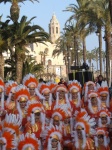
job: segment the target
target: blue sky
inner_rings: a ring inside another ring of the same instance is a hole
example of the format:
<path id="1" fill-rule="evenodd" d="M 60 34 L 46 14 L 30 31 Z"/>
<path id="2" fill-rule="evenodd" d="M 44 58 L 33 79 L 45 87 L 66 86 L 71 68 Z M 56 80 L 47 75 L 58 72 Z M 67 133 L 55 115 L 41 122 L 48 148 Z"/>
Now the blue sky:
<path id="1" fill-rule="evenodd" d="M 53 14 L 55 12 L 56 15 L 61 27 L 61 31 L 63 29 L 64 25 L 64 24 L 69 17 L 70 17 L 71 13 L 69 12 L 63 12 L 63 10 L 70 4 L 76 3 L 76 0 L 40 0 L 40 3 L 35 2 L 33 3 L 27 1 L 23 3 L 25 4 L 19 3 L 20 7 L 20 16 L 21 16 L 25 15 L 28 16 L 28 20 L 29 19 L 34 16 L 36 16 L 36 20 L 35 18 L 32 22 L 33 24 L 37 24 L 44 28 L 46 32 L 47 31 L 48 33 L 48 25 Z M 87 50 L 91 50 L 98 46 L 98 37 L 94 34 L 93 34 L 87 37 Z M 10 12 L 10 3 L 6 3 L 8 4 L 0 4 L 0 15 L 3 14 L 3 19 L 4 21 L 9 14 Z M 103 42 L 103 49 L 105 49 L 104 40 Z"/>

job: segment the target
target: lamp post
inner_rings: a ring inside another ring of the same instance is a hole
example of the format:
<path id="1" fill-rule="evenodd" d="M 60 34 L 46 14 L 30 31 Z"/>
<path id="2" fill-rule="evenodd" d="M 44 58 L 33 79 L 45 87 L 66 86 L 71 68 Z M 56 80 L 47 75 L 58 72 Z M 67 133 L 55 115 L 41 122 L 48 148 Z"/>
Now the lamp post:
<path id="1" fill-rule="evenodd" d="M 96 32 L 97 37 L 98 35 L 99 48 L 99 62 L 100 70 L 100 74 L 102 74 L 102 36 L 101 27 L 98 27 L 97 31 Z"/>
<path id="2" fill-rule="evenodd" d="M 68 60 L 68 75 L 71 71 L 71 50 L 74 49 L 70 47 L 68 50 L 68 58 L 67 56 Z"/>
<path id="3" fill-rule="evenodd" d="M 107 69 L 106 71 L 107 65 L 107 57 L 105 53 L 105 58 L 103 58 L 103 63 L 105 63 L 104 68 L 104 77 L 108 78 L 107 77 Z M 104 35 L 103 39 L 105 42 L 105 51 L 107 54 L 107 47 L 106 36 Z"/>
<path id="4" fill-rule="evenodd" d="M 60 65 L 60 77 L 62 77 L 62 67 Z"/>
<path id="5" fill-rule="evenodd" d="M 79 56 L 80 50 L 78 50 L 77 53 L 77 65 L 79 65 Z"/>

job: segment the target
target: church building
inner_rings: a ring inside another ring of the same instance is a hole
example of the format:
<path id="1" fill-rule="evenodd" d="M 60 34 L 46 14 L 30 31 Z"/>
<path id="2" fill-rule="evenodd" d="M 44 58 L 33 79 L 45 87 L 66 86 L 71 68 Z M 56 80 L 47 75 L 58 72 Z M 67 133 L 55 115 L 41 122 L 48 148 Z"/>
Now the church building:
<path id="1" fill-rule="evenodd" d="M 43 64 L 45 68 L 45 71 L 43 75 L 43 73 L 39 76 L 45 79 L 52 80 L 55 78 L 67 77 L 66 76 L 66 67 L 63 59 L 63 57 L 64 59 L 63 54 L 61 54 L 57 57 L 53 57 L 52 55 L 54 48 L 55 50 L 56 44 L 55 45 L 56 40 L 60 37 L 60 25 L 58 20 L 57 19 L 55 14 L 53 14 L 52 19 L 50 21 L 49 26 L 49 30 L 50 38 L 52 42 L 53 43 L 46 42 L 46 46 L 45 44 L 38 43 L 40 44 L 34 44 L 30 45 L 29 51 L 30 49 L 30 55 L 36 56 L 35 57 L 35 58 L 37 62 L 38 63 Z"/>

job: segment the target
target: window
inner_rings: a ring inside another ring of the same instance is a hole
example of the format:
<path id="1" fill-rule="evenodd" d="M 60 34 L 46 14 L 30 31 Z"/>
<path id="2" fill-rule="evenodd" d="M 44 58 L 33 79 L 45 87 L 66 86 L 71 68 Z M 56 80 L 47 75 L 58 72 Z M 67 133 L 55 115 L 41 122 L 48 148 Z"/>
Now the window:
<path id="1" fill-rule="evenodd" d="M 52 33 L 54 34 L 54 26 L 52 29 Z"/>
<path id="2" fill-rule="evenodd" d="M 49 31 L 51 35 L 51 27 L 49 27 Z"/>
<path id="3" fill-rule="evenodd" d="M 58 33 L 58 27 L 56 27 L 56 33 Z"/>
<path id="4" fill-rule="evenodd" d="M 47 48 L 45 48 L 44 53 L 44 54 L 48 54 L 49 49 Z"/>
<path id="5" fill-rule="evenodd" d="M 48 62 L 48 66 L 52 65 L 52 62 L 49 58 Z"/>

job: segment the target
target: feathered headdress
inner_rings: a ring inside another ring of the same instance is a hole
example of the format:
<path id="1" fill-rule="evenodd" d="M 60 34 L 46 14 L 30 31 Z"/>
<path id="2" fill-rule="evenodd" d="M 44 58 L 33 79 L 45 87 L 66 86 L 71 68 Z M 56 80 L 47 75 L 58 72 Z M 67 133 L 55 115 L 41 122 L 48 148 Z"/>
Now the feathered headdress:
<path id="1" fill-rule="evenodd" d="M 97 102 L 98 110 L 102 109 L 101 108 L 101 102 L 99 98 L 99 93 L 95 91 L 89 91 L 88 94 L 88 107 L 91 113 L 95 113 L 94 112 L 92 108 L 91 98 L 94 97 L 98 98 L 97 99 Z"/>
<path id="2" fill-rule="evenodd" d="M 49 82 L 47 83 L 51 91 L 51 93 L 54 93 L 56 86 L 57 88 L 57 83 L 53 82 Z"/>
<path id="3" fill-rule="evenodd" d="M 89 81 L 85 83 L 84 86 L 84 102 L 88 102 L 87 101 L 88 87 L 89 85 L 93 85 L 95 91 L 96 89 L 96 87 L 94 82 L 93 81 Z"/>
<path id="4" fill-rule="evenodd" d="M 86 145 L 86 135 L 93 134 L 95 134 L 95 130 L 91 127 L 94 126 L 96 123 L 94 118 L 91 118 L 90 120 L 90 116 L 87 115 L 87 114 L 82 117 L 78 119 L 77 117 L 77 122 L 75 126 L 75 131 L 73 131 L 72 135 L 74 139 L 75 143 L 75 147 L 78 148 L 79 148 L 80 144 L 79 143 L 78 137 L 77 130 L 81 130 L 83 139 L 82 145 L 82 149 L 84 149 Z"/>
<path id="5" fill-rule="evenodd" d="M 52 144 L 51 146 L 52 139 L 54 139 L 58 140 L 58 146 L 57 150 L 61 150 L 62 135 L 62 132 L 57 126 L 55 127 L 52 125 L 48 127 L 46 127 L 46 130 L 44 130 L 41 136 L 42 136 L 42 138 L 46 139 L 45 144 L 48 150 L 52 150 Z"/>
<path id="6" fill-rule="evenodd" d="M 102 83 L 100 87 L 99 86 L 98 91 L 100 96 L 105 96 L 106 94 L 107 97 L 106 102 L 106 106 L 109 107 L 109 89 L 106 81 L 102 81 Z"/>
<path id="7" fill-rule="evenodd" d="M 30 95 L 28 90 L 27 87 L 26 87 L 23 85 L 18 85 L 15 90 L 15 95 L 14 95 L 17 107 L 17 109 L 19 113 L 21 120 L 23 118 L 22 111 L 20 107 L 20 101 L 25 101 L 25 102 L 29 100 L 30 99 Z"/>
<path id="8" fill-rule="evenodd" d="M 63 106 L 59 106 L 53 109 L 52 114 L 52 118 L 55 118 L 53 117 L 58 116 L 59 120 L 62 121 L 66 118 L 67 114 L 66 110 L 65 105 L 61 105 Z"/>
<path id="9" fill-rule="evenodd" d="M 65 98 L 66 102 L 70 107 L 68 96 L 68 90 L 66 86 L 63 84 L 59 84 L 61 85 L 57 85 L 55 88 L 54 93 L 56 96 L 56 108 L 59 104 L 58 105 L 59 101 L 59 91 L 64 91 L 65 93 Z"/>
<path id="10" fill-rule="evenodd" d="M 90 120 L 90 116 L 87 115 L 89 114 L 85 114 L 85 115 L 79 118 L 79 120 L 77 117 L 77 121 L 75 125 L 75 130 L 72 134 L 73 137 L 75 141 L 75 147 L 78 148 L 79 148 L 79 144 L 80 146 L 77 133 L 77 130 L 81 130 L 83 139 L 82 148 L 84 149 L 86 145 L 86 135 L 93 134 L 95 134 L 95 130 L 92 128 L 96 123 L 94 118 L 91 118 Z"/>
<path id="11" fill-rule="evenodd" d="M 1 109 L 4 109 L 4 87 L 5 85 L 3 80 L 0 76 L 0 92 L 2 93 L 1 96 Z"/>
<path id="12" fill-rule="evenodd" d="M 74 115 L 75 117 L 76 122 L 77 121 L 82 118 L 88 115 L 87 111 L 84 109 L 82 107 L 80 111 L 75 111 Z"/>
<path id="13" fill-rule="evenodd" d="M 4 87 L 5 85 L 3 80 L 0 76 L 0 87 L 2 90 L 3 91 L 4 91 Z"/>
<path id="14" fill-rule="evenodd" d="M 66 105 L 59 105 L 55 108 L 54 108 L 51 114 L 51 117 L 50 124 L 53 124 L 53 120 L 59 120 L 60 121 L 60 125 L 59 125 L 61 130 L 63 122 L 66 118 L 67 116 L 67 111 L 66 107 L 67 109 Z"/>
<path id="15" fill-rule="evenodd" d="M 16 149 L 17 145 L 16 139 L 13 133 L 7 130 L 5 130 L 2 134 L 0 138 L 0 142 L 2 145 L 2 150 L 15 149 Z"/>
<path id="16" fill-rule="evenodd" d="M 103 109 L 101 110 L 97 113 L 98 119 L 99 117 L 98 122 L 98 126 L 101 127 L 103 126 L 101 122 L 101 118 L 103 117 L 107 117 L 107 124 L 105 125 L 109 125 L 110 124 L 110 120 L 111 114 L 108 110 L 109 109 Z"/>
<path id="17" fill-rule="evenodd" d="M 16 136 L 19 136 L 21 124 L 21 119 L 20 121 L 19 115 L 10 114 L 8 115 L 7 113 L 3 124 L 3 131 L 7 130 L 11 132 L 16 134 Z"/>
<path id="18" fill-rule="evenodd" d="M 21 136 L 20 134 L 18 145 L 18 150 L 25 150 L 29 148 L 35 150 L 39 150 L 40 145 L 40 141 L 35 137 L 35 134 L 31 133 L 33 134 L 26 133 L 26 135 L 22 134 Z"/>
<path id="19" fill-rule="evenodd" d="M 54 92 L 56 93 L 57 92 L 61 90 L 66 92 L 67 93 L 68 93 L 68 89 L 67 88 L 64 84 L 59 84 L 61 85 L 57 85 Z"/>
<path id="20" fill-rule="evenodd" d="M 18 85 L 17 82 L 11 80 L 7 80 L 9 81 L 5 84 L 5 90 L 7 97 L 11 91 L 12 93 L 17 85 Z"/>
<path id="21" fill-rule="evenodd" d="M 5 92 L 8 97 L 7 101 L 7 105 L 9 103 L 11 99 L 12 93 L 15 93 L 15 88 L 16 88 L 18 84 L 14 81 L 10 80 L 8 80 L 8 81 L 5 85 Z"/>
<path id="22" fill-rule="evenodd" d="M 29 102 L 27 107 L 26 110 L 27 115 L 28 119 L 30 119 L 32 125 L 35 124 L 35 112 L 37 112 L 37 111 L 41 113 L 41 117 L 39 118 L 42 120 L 40 120 L 42 123 L 42 130 L 44 130 L 45 122 L 45 110 L 42 104 L 35 101 L 33 102 Z"/>
<path id="23" fill-rule="evenodd" d="M 72 93 L 77 92 L 78 94 L 78 100 L 76 106 L 77 107 L 79 107 L 81 104 L 81 84 L 76 80 L 72 80 L 74 81 L 69 81 L 68 85 L 68 89 L 70 93 L 70 97 L 69 98 L 71 102 L 72 98 Z"/>
<path id="24" fill-rule="evenodd" d="M 34 75 L 30 73 L 26 75 L 23 79 L 23 84 L 27 87 L 33 86 L 33 87 L 37 88 L 38 84 L 38 82 Z"/>
<path id="25" fill-rule="evenodd" d="M 39 92 L 37 86 L 38 88 L 38 82 L 36 78 L 33 74 L 30 73 L 26 75 L 23 79 L 23 83 L 26 87 L 31 88 L 29 87 L 34 87 L 35 88 L 35 92 L 37 96 L 41 99 L 45 99 Z"/>
<path id="26" fill-rule="evenodd" d="M 69 81 L 68 86 L 69 93 L 70 91 L 71 93 L 74 88 L 75 90 L 76 88 L 77 92 L 81 92 L 81 84 L 76 80 L 72 80 L 74 81 Z"/>
<path id="27" fill-rule="evenodd" d="M 48 84 L 42 83 L 40 87 L 40 93 L 42 94 L 49 93 L 49 98 L 48 103 L 49 101 L 49 106 L 53 105 L 52 104 L 52 95 L 50 87 Z M 43 99 L 43 106 L 45 102 Z"/>
<path id="28" fill-rule="evenodd" d="M 92 98 L 90 97 L 99 97 L 99 93 L 95 91 L 89 91 L 87 96 L 89 100 L 90 99 Z"/>
<path id="29" fill-rule="evenodd" d="M 42 83 L 40 87 L 40 93 L 43 94 L 46 90 L 50 92 L 50 88 L 47 84 L 43 83 Z"/>
<path id="30" fill-rule="evenodd" d="M 98 141 L 98 136 L 101 135 L 102 136 L 103 134 L 104 138 L 103 136 L 104 142 L 104 146 L 107 147 L 109 142 L 108 141 L 108 132 L 106 128 L 100 127 L 101 128 L 97 128 L 96 131 L 95 138 L 94 136 L 95 146 L 98 147 L 99 146 Z"/>
<path id="31" fill-rule="evenodd" d="M 22 97 L 25 97 L 27 101 L 28 100 L 30 99 L 30 95 L 28 90 L 25 86 L 21 84 L 22 85 L 18 85 L 15 90 L 15 98 L 16 102 L 20 100 L 19 99 Z"/>

